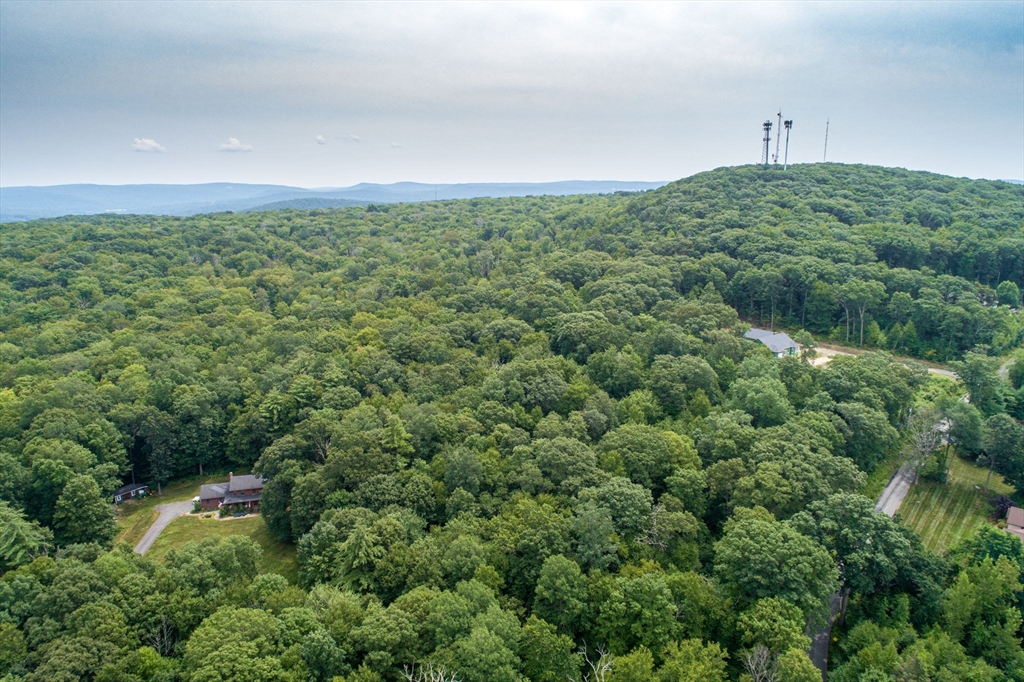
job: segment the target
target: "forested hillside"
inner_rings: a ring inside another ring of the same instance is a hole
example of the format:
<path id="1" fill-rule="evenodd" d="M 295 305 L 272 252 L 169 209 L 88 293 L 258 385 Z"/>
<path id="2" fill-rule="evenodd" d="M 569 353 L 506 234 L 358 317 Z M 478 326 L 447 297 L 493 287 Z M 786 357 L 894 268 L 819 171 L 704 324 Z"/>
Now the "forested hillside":
<path id="1" fill-rule="evenodd" d="M 993 360 L 1024 345 L 1024 187 L 882 168 L 826 164 L 771 171 L 747 166 L 704 173 L 643 194 L 495 199 L 189 217 L 107 216 L 8 224 L 0 233 L 0 594 L 0 672 L 13 680 L 396 680 L 402 679 L 515 680 L 821 680 L 807 655 L 806 627 L 825 624 L 833 593 L 850 595 L 843 636 L 832 649 L 830 680 L 1024 680 L 1020 635 L 1024 546 L 994 527 L 943 557 L 927 552 L 913 532 L 884 516 L 859 492 L 874 469 L 901 451 L 924 394 L 941 394 L 923 367 L 886 352 L 952 362 L 972 401 L 940 400 L 933 416 L 949 418 L 956 452 L 984 462 L 1024 491 L 1024 357 L 1001 376 Z M 155 486 L 192 473 L 249 468 L 267 478 L 261 510 L 272 533 L 297 545 L 301 584 L 255 570 L 260 547 L 243 538 L 189 545 L 157 562 L 116 546 L 109 494 L 130 474 Z M 814 335 L 872 350 L 816 369 L 805 356 L 780 359 L 740 334 L 752 324 L 788 328 L 799 341 Z M 930 455 L 941 476 L 949 447 Z"/>

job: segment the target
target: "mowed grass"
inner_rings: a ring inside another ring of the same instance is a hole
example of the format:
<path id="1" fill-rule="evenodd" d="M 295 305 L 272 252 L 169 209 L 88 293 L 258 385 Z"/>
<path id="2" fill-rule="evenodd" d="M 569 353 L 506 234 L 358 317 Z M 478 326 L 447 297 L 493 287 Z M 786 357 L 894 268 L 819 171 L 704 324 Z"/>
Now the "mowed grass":
<path id="1" fill-rule="evenodd" d="M 119 542 L 128 542 L 133 548 L 160 514 L 154 509 L 157 505 L 191 499 L 199 494 L 200 485 L 224 481 L 229 477 L 225 471 L 201 476 L 189 477 L 172 482 L 162 488 L 162 495 L 157 495 L 155 489 L 145 498 L 127 501 L 117 506 L 116 514 L 117 534 L 115 540 Z"/>
<path id="2" fill-rule="evenodd" d="M 928 549 L 941 552 L 975 533 L 979 528 L 988 523 L 991 509 L 987 503 L 988 499 L 1000 494 L 1010 495 L 1013 488 L 1006 484 L 1000 474 L 992 473 L 988 495 L 983 492 L 988 470 L 954 456 L 948 486 L 932 481 L 922 480 L 909 491 L 900 508 L 899 515 L 901 522 L 917 532 Z"/>
<path id="3" fill-rule="evenodd" d="M 145 556 L 160 560 L 172 549 L 179 549 L 189 542 L 195 542 L 212 537 L 222 538 L 234 535 L 244 535 L 250 537 L 259 544 L 264 552 L 257 568 L 261 573 L 268 572 L 278 573 L 294 584 L 297 580 L 297 563 L 295 547 L 289 543 L 280 541 L 272 536 L 266 526 L 262 516 L 256 515 L 234 519 L 201 518 L 196 516 L 183 516 L 176 519 L 165 528 Z"/>

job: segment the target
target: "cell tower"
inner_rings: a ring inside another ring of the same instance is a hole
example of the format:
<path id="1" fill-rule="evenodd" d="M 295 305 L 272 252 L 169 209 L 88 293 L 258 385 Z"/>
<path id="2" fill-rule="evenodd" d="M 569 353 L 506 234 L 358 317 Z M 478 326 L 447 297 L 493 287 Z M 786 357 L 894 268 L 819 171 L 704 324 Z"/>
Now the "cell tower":
<path id="1" fill-rule="evenodd" d="M 788 169 L 788 146 L 790 134 L 793 122 L 792 120 L 785 120 L 784 125 L 786 133 L 785 155 L 784 158 L 784 170 Z"/>
<path id="2" fill-rule="evenodd" d="M 773 164 L 775 169 L 777 170 L 779 154 L 779 145 L 781 138 L 781 134 L 777 132 L 776 139 L 776 148 L 775 153 L 773 157 Z M 778 131 L 782 131 L 781 107 L 778 113 L 778 125 L 776 129 Z"/>
<path id="3" fill-rule="evenodd" d="M 767 167 L 769 160 L 769 146 L 771 135 L 772 122 L 770 120 L 766 120 L 763 125 L 764 134 L 763 143 L 763 148 L 761 161 L 761 165 Z"/>

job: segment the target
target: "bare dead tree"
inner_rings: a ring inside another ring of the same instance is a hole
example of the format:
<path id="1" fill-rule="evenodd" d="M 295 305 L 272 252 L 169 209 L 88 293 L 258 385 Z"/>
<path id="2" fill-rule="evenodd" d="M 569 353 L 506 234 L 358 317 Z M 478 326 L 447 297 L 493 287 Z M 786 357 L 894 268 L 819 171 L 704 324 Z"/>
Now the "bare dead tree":
<path id="1" fill-rule="evenodd" d="M 162 656 L 170 655 L 173 651 L 175 643 L 174 628 L 165 615 L 161 615 L 159 623 L 151 631 L 149 639 L 154 649 Z"/>
<path id="2" fill-rule="evenodd" d="M 420 663 L 422 664 L 410 666 L 406 665 L 403 668 L 402 677 L 409 682 L 461 682 L 456 672 L 448 670 L 442 666 L 436 667 L 431 663 Z"/>
<path id="3" fill-rule="evenodd" d="M 578 653 L 583 660 L 585 669 L 578 682 L 606 682 L 608 680 L 614 664 L 614 657 L 604 645 L 596 647 L 593 652 L 596 658 L 591 658 L 591 654 L 584 642 L 578 649 Z M 577 682 L 571 678 L 566 678 L 571 682 Z"/>
<path id="4" fill-rule="evenodd" d="M 778 682 L 778 659 L 764 646 L 759 644 L 744 654 L 742 660 L 744 666 L 751 678 L 752 682 Z"/>
<path id="5" fill-rule="evenodd" d="M 667 548 L 667 544 L 663 537 L 663 530 L 661 518 L 665 510 L 663 505 L 659 504 L 652 509 L 646 526 L 642 535 L 637 538 L 636 542 L 654 547 L 663 551 Z"/>

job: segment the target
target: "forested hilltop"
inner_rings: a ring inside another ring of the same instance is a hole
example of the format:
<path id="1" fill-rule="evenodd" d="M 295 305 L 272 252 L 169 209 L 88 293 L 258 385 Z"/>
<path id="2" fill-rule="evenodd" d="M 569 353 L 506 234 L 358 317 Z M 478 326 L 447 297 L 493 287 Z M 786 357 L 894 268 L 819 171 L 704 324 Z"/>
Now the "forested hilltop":
<path id="1" fill-rule="evenodd" d="M 642 194 L 494 199 L 188 217 L 108 216 L 6 224 L 0 234 L 0 671 L 1 680 L 295 680 L 629 681 L 818 680 L 804 631 L 825 624 L 834 593 L 850 596 L 831 654 L 829 680 L 978 681 L 1024 680 L 1021 634 L 1024 544 L 993 527 L 941 557 L 926 551 L 913 531 L 872 510 L 874 501 L 860 493 L 870 474 L 922 434 L 946 417 L 952 449 L 935 442 L 921 453 L 924 475 L 943 477 L 953 453 L 981 461 L 1024 492 L 1024 322 L 1018 309 L 1024 280 L 1024 187 L 883 168 L 821 164 L 776 171 L 747 167 L 714 170 Z M 191 543 L 156 561 L 117 545 L 109 494 L 131 475 L 155 486 L 202 471 L 250 469 L 266 478 L 261 511 L 271 532 L 297 546 L 300 584 L 256 570 L 260 547 L 245 537 Z M 871 349 L 815 368 L 807 355 L 778 358 L 740 334 L 752 323 Z M 918 363 L 898 361 L 890 352 L 953 363 L 964 387 L 939 386 Z M 1016 352 L 1019 360 L 1002 376 L 993 358 Z"/>

